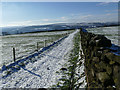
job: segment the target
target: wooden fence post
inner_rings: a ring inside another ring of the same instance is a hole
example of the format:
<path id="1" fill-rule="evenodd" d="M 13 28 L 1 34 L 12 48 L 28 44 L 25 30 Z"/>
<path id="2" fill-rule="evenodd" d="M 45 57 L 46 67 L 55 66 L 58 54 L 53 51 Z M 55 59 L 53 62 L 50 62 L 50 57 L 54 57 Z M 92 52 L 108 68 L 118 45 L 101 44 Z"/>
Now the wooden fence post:
<path id="1" fill-rule="evenodd" d="M 15 48 L 13 48 L 13 59 L 15 63 Z"/>
<path id="2" fill-rule="evenodd" d="M 44 47 L 46 47 L 46 40 L 44 40 Z"/>
<path id="3" fill-rule="evenodd" d="M 39 48 L 38 45 L 38 41 L 37 43 L 37 52 Z"/>

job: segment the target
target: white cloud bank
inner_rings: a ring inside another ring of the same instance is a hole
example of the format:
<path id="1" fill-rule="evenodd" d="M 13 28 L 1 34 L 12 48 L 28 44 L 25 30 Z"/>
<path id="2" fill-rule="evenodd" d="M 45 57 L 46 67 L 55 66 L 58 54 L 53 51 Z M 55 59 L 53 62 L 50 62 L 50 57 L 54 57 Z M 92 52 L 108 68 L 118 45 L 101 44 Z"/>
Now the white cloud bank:
<path id="1" fill-rule="evenodd" d="M 75 23 L 90 22 L 109 22 L 116 21 L 117 23 L 118 19 L 118 13 L 107 13 L 103 15 L 93 15 L 87 14 L 89 15 L 81 14 L 72 14 L 69 16 L 64 17 L 66 16 L 64 16 L 59 18 L 51 19 L 46 18 L 46 19 L 37 20 L 33 20 L 18 22 L 10 22 L 6 24 L 1 24 L 1 27 L 10 26 L 22 26 L 37 25 L 44 25 L 56 23 Z"/>

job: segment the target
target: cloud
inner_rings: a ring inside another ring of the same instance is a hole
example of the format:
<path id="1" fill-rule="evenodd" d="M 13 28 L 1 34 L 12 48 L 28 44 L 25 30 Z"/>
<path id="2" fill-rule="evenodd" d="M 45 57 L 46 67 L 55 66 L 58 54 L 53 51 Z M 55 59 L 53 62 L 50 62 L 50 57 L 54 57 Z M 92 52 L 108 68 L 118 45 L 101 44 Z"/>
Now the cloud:
<path id="1" fill-rule="evenodd" d="M 62 17 L 60 18 L 65 19 L 67 17 Z"/>
<path id="2" fill-rule="evenodd" d="M 85 22 L 108 22 L 117 21 L 118 19 L 118 13 L 107 13 L 103 14 L 93 15 L 87 14 L 89 15 L 85 14 L 80 14 L 74 15 L 76 14 L 72 14 L 72 18 L 69 18 L 69 21 L 78 23 Z"/>
<path id="3" fill-rule="evenodd" d="M 110 4 L 111 3 L 113 2 L 102 2 L 96 5 L 97 6 L 106 6 Z"/>
<path id="4" fill-rule="evenodd" d="M 120 9 L 116 9 L 112 10 L 105 10 L 105 12 L 118 12 L 119 10 Z"/>
<path id="5" fill-rule="evenodd" d="M 61 18 L 50 19 L 46 19 L 34 20 L 20 21 L 14 22 L 10 22 L 6 24 L 2 24 L 4 23 L 0 24 L 0 27 L 13 26 L 23 26 L 36 25 L 43 25 L 47 24 L 60 23 L 64 23 L 68 20 L 67 19 L 66 17 L 59 17 Z"/>
<path id="6" fill-rule="evenodd" d="M 47 19 L 49 18 L 44 19 L 30 20 L 19 22 L 10 22 L 6 24 L 2 24 L 2 26 L 24 26 L 39 25 L 44 25 L 56 23 L 74 23 L 89 22 L 104 22 L 117 21 L 118 19 L 118 13 L 113 13 L 115 12 L 111 13 L 105 13 L 104 15 L 102 14 L 97 15 L 87 14 L 80 14 L 82 13 L 78 14 L 72 14 L 68 16 L 64 16 L 57 18 L 55 18 L 51 19 L 53 18 Z"/>
<path id="7" fill-rule="evenodd" d="M 110 13 L 106 13 L 108 14 L 104 14 L 108 16 L 113 15 Z"/>
<path id="8" fill-rule="evenodd" d="M 41 21 L 49 21 L 49 19 L 44 19 Z"/>
<path id="9" fill-rule="evenodd" d="M 42 19 L 41 22 L 62 22 L 67 20 L 67 17 L 59 17 L 61 18 L 49 19 Z"/>
<path id="10" fill-rule="evenodd" d="M 2 23 L 0 27 L 1 27 L 4 26 L 2 27 L 9 26 L 22 26 L 31 25 L 29 24 L 33 22 L 31 21 L 19 21 L 17 22 L 10 22 L 6 24 L 4 24 Z"/>

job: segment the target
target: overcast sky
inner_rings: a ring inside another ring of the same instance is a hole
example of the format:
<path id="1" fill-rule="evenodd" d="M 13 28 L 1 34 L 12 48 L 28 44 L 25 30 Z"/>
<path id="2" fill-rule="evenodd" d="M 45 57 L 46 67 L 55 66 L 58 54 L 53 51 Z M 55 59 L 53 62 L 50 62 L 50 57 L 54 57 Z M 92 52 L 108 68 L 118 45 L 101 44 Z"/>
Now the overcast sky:
<path id="1" fill-rule="evenodd" d="M 56 23 L 73 23 L 90 22 L 107 22 L 118 21 L 118 2 L 2 2 L 2 22 L 1 26 L 13 26 L 30 25 L 40 25 Z M 116 0 L 115 0 L 113 1 L 118 1 Z M 36 1 L 38 0 L 34 0 Z M 88 1 L 90 0 L 86 0 Z M 94 1 L 96 0 L 92 0 Z M 100 0 L 102 1 L 104 0 Z M 114 0 L 110 0 L 112 1 Z"/>

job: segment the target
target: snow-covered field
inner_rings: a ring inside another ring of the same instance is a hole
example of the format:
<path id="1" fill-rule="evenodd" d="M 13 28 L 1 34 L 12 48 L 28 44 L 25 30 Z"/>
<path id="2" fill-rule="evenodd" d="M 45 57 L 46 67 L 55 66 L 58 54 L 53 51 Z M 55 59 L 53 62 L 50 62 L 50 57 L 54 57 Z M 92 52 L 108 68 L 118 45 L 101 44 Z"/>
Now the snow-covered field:
<path id="1" fill-rule="evenodd" d="M 0 38 L 3 38 L 1 39 L 0 40 L 2 40 L 2 48 L 0 48 L 2 58 L 0 59 L 0 66 L 2 66 L 1 64 L 8 64 L 12 62 L 13 62 L 13 46 L 16 50 L 16 58 L 20 57 L 24 55 L 28 55 L 31 51 L 32 52 L 37 49 L 37 42 L 38 44 L 38 48 L 40 48 L 44 47 L 44 41 L 47 40 L 46 42 L 48 42 L 45 44 L 49 45 L 55 41 L 62 37 L 67 33 L 71 32 L 73 31 L 58 31 L 54 32 L 45 32 L 35 33 L 21 34 L 15 35 L 1 36 Z"/>
<path id="2" fill-rule="evenodd" d="M 91 32 L 96 34 L 100 34 L 104 35 L 111 40 L 113 44 L 118 45 L 120 46 L 119 40 L 120 40 L 119 36 L 120 38 L 120 34 L 118 30 L 119 30 L 120 26 L 115 26 L 113 27 L 106 27 L 92 28 L 86 30 L 89 32 Z"/>
<path id="3" fill-rule="evenodd" d="M 56 74 L 56 70 L 57 71 L 66 63 L 68 58 L 69 58 L 69 54 L 73 47 L 73 43 L 72 41 L 75 33 L 79 32 L 77 31 L 75 31 L 62 41 L 57 46 L 53 47 L 53 49 L 43 52 L 42 54 L 36 57 L 31 60 L 29 60 L 30 62 L 26 65 L 24 67 L 20 67 L 20 71 L 19 69 L 18 71 L 11 74 L 5 77 L 1 77 L 5 75 L 3 74 L 9 73 L 5 71 L 2 73 L 0 73 L 0 87 L 3 88 L 22 88 L 20 87 L 25 88 L 47 88 L 57 83 L 59 78 L 61 77 L 61 75 Z M 36 62 L 32 62 L 32 60 L 36 60 Z"/>

